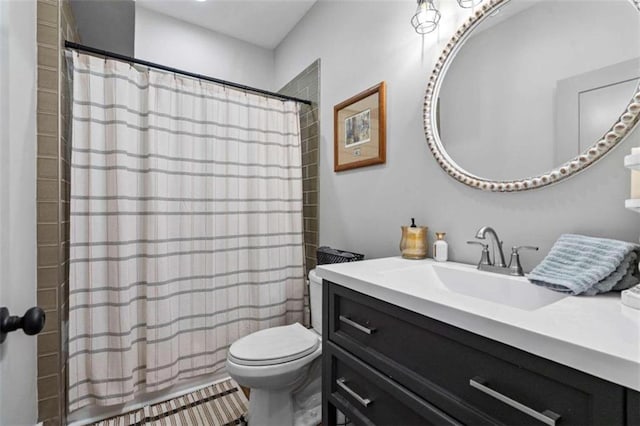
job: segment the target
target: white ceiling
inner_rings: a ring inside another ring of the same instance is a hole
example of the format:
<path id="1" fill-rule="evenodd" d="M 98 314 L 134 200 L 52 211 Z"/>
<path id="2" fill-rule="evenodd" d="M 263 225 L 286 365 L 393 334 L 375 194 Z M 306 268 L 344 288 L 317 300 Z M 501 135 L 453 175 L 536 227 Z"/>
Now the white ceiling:
<path id="1" fill-rule="evenodd" d="M 204 1 L 190 0 L 136 0 L 137 5 L 195 24 L 209 29 L 259 46 L 271 49 L 276 47 L 314 4 L 318 0 L 208 0 Z"/>

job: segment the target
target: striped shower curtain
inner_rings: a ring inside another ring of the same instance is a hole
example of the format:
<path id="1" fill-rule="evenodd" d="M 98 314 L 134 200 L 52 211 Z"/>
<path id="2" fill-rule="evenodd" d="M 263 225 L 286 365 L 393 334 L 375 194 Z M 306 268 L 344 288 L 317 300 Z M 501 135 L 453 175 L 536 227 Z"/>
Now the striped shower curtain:
<path id="1" fill-rule="evenodd" d="M 69 290 L 68 397 L 71 412 L 88 404 L 109 405 L 126 402 L 139 392 L 156 391 L 186 378 L 223 371 L 228 347 L 236 339 L 258 329 L 302 321 L 304 283 L 302 209 L 301 154 L 297 105 L 166 73 L 140 69 L 121 62 L 74 53 L 71 188 L 71 229 Z"/>

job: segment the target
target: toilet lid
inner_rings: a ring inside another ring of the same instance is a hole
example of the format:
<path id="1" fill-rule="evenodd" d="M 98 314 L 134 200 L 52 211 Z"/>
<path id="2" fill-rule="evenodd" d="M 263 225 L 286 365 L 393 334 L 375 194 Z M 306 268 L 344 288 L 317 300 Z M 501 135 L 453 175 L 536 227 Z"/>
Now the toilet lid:
<path id="1" fill-rule="evenodd" d="M 299 324 L 269 328 L 255 332 L 240 339 L 233 343 L 229 350 L 229 357 L 233 362 L 243 365 L 271 365 L 296 360 L 314 352 L 321 345 L 317 334 Z"/>

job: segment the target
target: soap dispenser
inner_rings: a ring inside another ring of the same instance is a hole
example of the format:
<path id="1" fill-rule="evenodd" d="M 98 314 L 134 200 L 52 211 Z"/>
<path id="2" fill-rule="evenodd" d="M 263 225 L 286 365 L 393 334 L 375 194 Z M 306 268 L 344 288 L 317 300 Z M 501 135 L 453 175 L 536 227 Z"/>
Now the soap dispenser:
<path id="1" fill-rule="evenodd" d="M 448 242 L 444 239 L 447 233 L 441 232 L 436 232 L 436 236 L 437 240 L 434 244 L 433 251 L 433 259 L 440 262 L 444 262 L 448 260 Z"/>
<path id="2" fill-rule="evenodd" d="M 401 226 L 402 234 L 400 245 L 400 250 L 403 258 L 412 259 L 423 259 L 427 257 L 428 248 L 427 247 L 427 233 L 428 227 L 422 226 L 416 226 L 414 218 L 411 218 L 412 225 L 408 226 Z"/>

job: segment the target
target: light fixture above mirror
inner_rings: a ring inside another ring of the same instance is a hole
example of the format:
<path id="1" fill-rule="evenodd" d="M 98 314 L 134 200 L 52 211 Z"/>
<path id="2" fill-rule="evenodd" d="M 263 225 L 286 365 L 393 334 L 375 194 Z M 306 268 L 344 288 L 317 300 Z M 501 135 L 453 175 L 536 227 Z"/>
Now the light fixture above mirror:
<path id="1" fill-rule="evenodd" d="M 465 8 L 472 8 L 480 4 L 483 0 L 457 0 L 458 3 L 460 7 Z"/>
<path id="2" fill-rule="evenodd" d="M 434 2 L 434 0 L 417 0 L 418 5 L 415 13 L 411 19 L 411 24 L 417 33 L 423 35 L 434 31 L 437 27 L 441 18 L 441 14 Z M 482 3 L 483 0 L 456 0 L 461 8 L 472 8 Z"/>
<path id="3" fill-rule="evenodd" d="M 416 12 L 411 19 L 411 23 L 415 30 L 419 34 L 426 34 L 434 31 L 437 27 L 441 17 L 441 14 L 434 4 L 433 0 L 417 0 L 418 6 Z"/>

